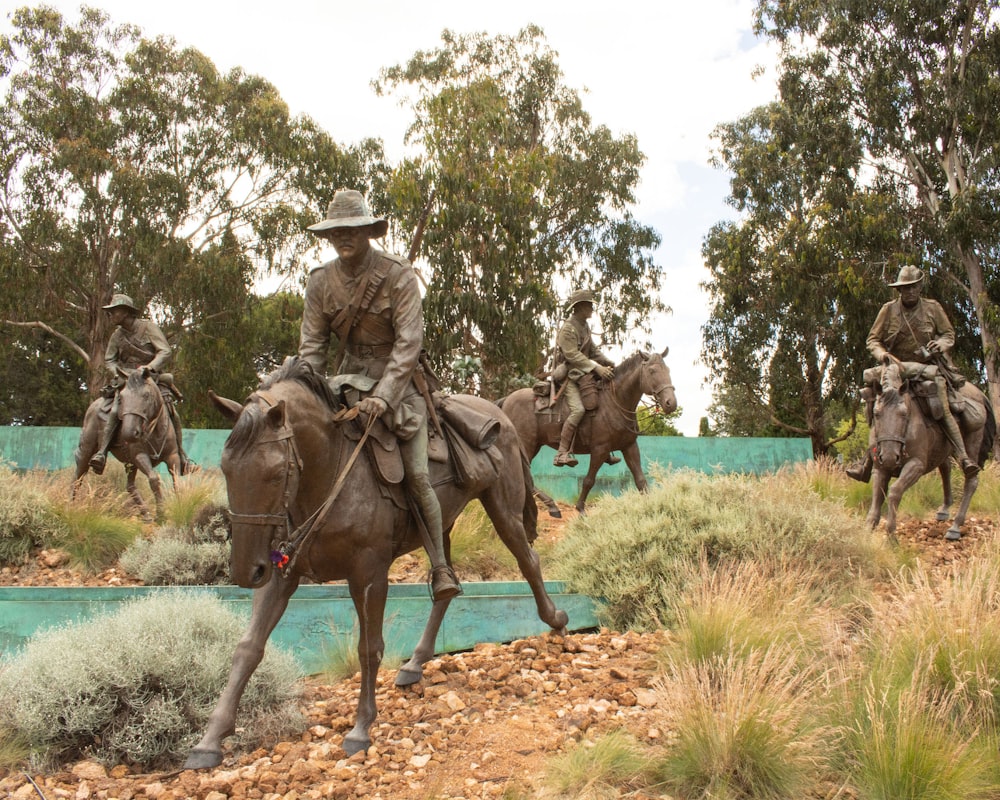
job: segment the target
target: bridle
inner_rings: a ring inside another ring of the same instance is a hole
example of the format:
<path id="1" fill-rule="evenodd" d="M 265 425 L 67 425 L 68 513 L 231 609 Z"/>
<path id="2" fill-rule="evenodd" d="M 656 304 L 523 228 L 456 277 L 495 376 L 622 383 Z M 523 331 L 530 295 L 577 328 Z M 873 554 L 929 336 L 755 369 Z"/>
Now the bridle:
<path id="1" fill-rule="evenodd" d="M 907 455 L 906 450 L 907 433 L 910 423 L 911 415 L 907 412 L 906 419 L 906 424 L 903 430 L 902 436 L 890 435 L 876 435 L 876 442 L 877 452 L 880 452 L 882 444 L 892 442 L 899 444 L 901 447 L 901 458 L 906 458 Z M 899 403 L 905 406 L 905 402 L 903 393 L 899 392 L 896 399 L 893 404 Z M 881 408 L 885 408 L 884 402 Z M 876 414 L 876 421 L 879 415 Z"/>
<path id="2" fill-rule="evenodd" d="M 255 445 L 271 444 L 281 442 L 285 444 L 285 463 L 284 484 L 280 511 L 257 514 L 245 514 L 230 510 L 230 520 L 237 524 L 267 527 L 271 532 L 271 562 L 283 574 L 290 572 L 305 543 L 322 524 L 343 487 L 345 481 L 370 433 L 376 418 L 369 415 L 363 434 L 339 475 L 324 503 L 296 528 L 291 513 L 293 487 L 297 487 L 303 470 L 303 464 L 296 442 L 294 432 L 286 419 L 273 436 L 255 441 Z M 358 416 L 358 407 L 340 409 L 332 418 L 335 423 L 348 421 Z M 271 408 L 277 404 L 265 390 L 259 390 L 254 395 Z M 285 537 L 276 543 L 277 532 L 283 529 Z"/>
<path id="3" fill-rule="evenodd" d="M 163 398 L 158 386 L 154 382 L 151 389 L 155 393 L 154 397 L 159 401 L 155 417 L 151 421 L 149 415 L 141 411 L 120 409 L 119 416 L 124 422 L 125 417 L 134 416 L 142 420 L 142 439 L 152 447 L 151 438 L 156 431 L 160 421 L 166 413 L 166 402 Z M 151 454 L 155 459 L 159 458 L 167 443 L 167 438 L 164 434 L 157 451 Z M 148 384 L 150 379 L 146 378 L 144 386 Z"/>

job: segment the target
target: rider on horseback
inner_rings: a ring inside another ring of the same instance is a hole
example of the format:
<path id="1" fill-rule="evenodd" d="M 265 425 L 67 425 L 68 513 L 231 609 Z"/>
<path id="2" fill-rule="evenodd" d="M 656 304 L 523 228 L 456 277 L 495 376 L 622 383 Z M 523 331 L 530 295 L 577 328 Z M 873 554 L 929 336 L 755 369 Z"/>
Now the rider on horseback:
<path id="1" fill-rule="evenodd" d="M 592 316 L 594 308 L 594 293 L 586 289 L 573 292 L 567 303 L 568 316 L 561 327 L 557 336 L 556 367 L 565 364 L 566 382 L 564 391 L 569 409 L 569 413 L 563 425 L 557 453 L 553 461 L 554 466 L 575 466 L 579 463 L 572 453 L 572 447 L 575 434 L 585 412 L 578 382 L 586 374 L 594 372 L 603 380 L 610 380 L 613 376 L 614 363 L 600 351 L 593 341 L 587 320 Z"/>
<path id="2" fill-rule="evenodd" d="M 307 284 L 298 355 L 310 364 L 318 375 L 325 375 L 332 332 L 339 343 L 333 362 L 337 374 L 363 376 L 371 381 L 371 389 L 357 406 L 360 412 L 382 419 L 399 439 L 407 493 L 418 508 L 432 569 L 432 592 L 436 600 L 460 595 L 462 589 L 444 554 L 441 509 L 430 482 L 428 460 L 428 407 L 415 382 L 423 336 L 423 319 L 420 293 L 415 273 L 406 259 L 371 247 L 369 239 L 385 237 L 388 221 L 372 217 L 360 191 L 338 190 L 329 205 L 326 218 L 307 229 L 332 243 L 339 257 L 313 270 Z"/>
<path id="3" fill-rule="evenodd" d="M 173 355 L 164 335 L 154 321 L 138 318 L 139 311 L 130 296 L 123 294 L 115 294 L 108 305 L 103 306 L 115 328 L 107 345 L 104 364 L 112 376 L 112 382 L 104 388 L 103 394 L 114 397 L 99 448 L 89 461 L 89 466 L 98 474 L 102 474 L 106 465 L 107 454 L 120 423 L 118 416 L 120 390 L 131 372 L 144 367 L 158 373 Z M 160 388 L 174 427 L 182 475 L 192 471 L 193 465 L 183 449 L 181 422 L 174 403 L 176 388 L 170 384 Z"/>
<path id="4" fill-rule="evenodd" d="M 948 396 L 949 381 L 956 389 L 966 382 L 957 371 L 948 354 L 955 341 L 954 330 L 944 310 L 937 301 L 920 297 L 924 274 L 915 265 L 902 266 L 895 283 L 888 284 L 899 292 L 899 298 L 883 305 L 867 337 L 867 347 L 880 364 L 890 359 L 900 364 L 903 378 L 923 377 L 934 381 L 943 413 L 940 423 L 953 447 L 958 461 L 966 477 L 972 477 L 980 471 L 978 465 L 967 453 L 960 428 L 951 412 Z M 870 448 L 863 462 L 847 468 L 846 473 L 857 481 L 868 482 L 874 465 Z"/>

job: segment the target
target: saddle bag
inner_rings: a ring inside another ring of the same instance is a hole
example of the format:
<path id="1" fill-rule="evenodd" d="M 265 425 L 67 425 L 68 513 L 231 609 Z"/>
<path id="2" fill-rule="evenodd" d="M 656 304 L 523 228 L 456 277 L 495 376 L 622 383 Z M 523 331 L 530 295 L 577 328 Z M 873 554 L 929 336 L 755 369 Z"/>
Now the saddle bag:
<path id="1" fill-rule="evenodd" d="M 936 421 L 940 420 L 944 414 L 944 410 L 937 392 L 937 387 L 934 381 L 919 381 L 913 380 L 910 384 L 912 394 L 916 397 L 921 405 L 929 416 Z"/>
<path id="2" fill-rule="evenodd" d="M 578 387 L 580 392 L 581 400 L 585 410 L 592 411 L 597 408 L 599 399 L 599 389 L 597 377 L 591 372 L 581 377 L 578 382 Z"/>
<path id="3" fill-rule="evenodd" d="M 454 400 L 451 396 L 443 397 L 438 406 L 441 416 L 465 441 L 478 449 L 484 450 L 493 445 L 500 433 L 500 422 L 496 417 L 486 414 Z"/>

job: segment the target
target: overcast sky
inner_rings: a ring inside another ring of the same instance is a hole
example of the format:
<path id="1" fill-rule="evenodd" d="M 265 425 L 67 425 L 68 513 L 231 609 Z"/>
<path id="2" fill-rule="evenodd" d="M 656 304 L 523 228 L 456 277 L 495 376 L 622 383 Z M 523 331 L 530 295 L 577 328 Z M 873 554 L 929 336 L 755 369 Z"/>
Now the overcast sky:
<path id="1" fill-rule="evenodd" d="M 702 0 L 693 4 L 666 0 L 615 3 L 559 0 L 431 0 L 424 2 L 341 0 L 173 0 L 165 3 L 99 0 L 88 4 L 104 9 L 115 22 L 134 22 L 147 36 L 166 35 L 202 51 L 223 71 L 235 66 L 264 77 L 276 86 L 294 114 L 309 114 L 341 144 L 369 137 L 381 138 L 391 159 L 403 153 L 403 134 L 411 116 L 391 98 L 377 98 L 369 85 L 382 68 L 406 61 L 416 50 L 436 49 L 445 27 L 460 33 L 513 34 L 529 23 L 539 25 L 556 53 L 567 85 L 580 91 L 595 124 L 607 125 L 615 133 L 634 133 L 647 159 L 638 188 L 636 218 L 658 230 L 664 242 L 655 255 L 667 274 L 659 291 L 674 313 L 654 320 L 653 346 L 670 348 L 668 362 L 683 413 L 677 425 L 683 434 L 693 437 L 711 399 L 699 357 L 702 326 L 707 319 L 706 298 L 698 285 L 708 277 L 699 250 L 711 225 L 734 214 L 725 203 L 729 176 L 709 166 L 711 130 L 719 123 L 730 121 L 774 97 L 773 48 L 756 39 L 751 30 L 752 0 Z M 81 3 L 49 0 L 48 4 L 75 21 Z M 638 340 L 608 352 L 618 357 L 636 351 Z"/>

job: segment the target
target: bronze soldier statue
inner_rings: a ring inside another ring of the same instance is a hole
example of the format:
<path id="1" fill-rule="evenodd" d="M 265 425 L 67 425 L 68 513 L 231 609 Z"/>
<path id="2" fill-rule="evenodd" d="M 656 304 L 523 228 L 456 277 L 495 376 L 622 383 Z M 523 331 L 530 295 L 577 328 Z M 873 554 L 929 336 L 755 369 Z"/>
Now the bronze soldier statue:
<path id="1" fill-rule="evenodd" d="M 432 591 L 435 599 L 445 599 L 462 593 L 457 577 L 445 559 L 440 505 L 428 477 L 428 412 L 425 400 L 414 381 L 423 340 L 422 302 L 415 273 L 405 258 L 371 247 L 370 239 L 384 237 L 388 227 L 387 220 L 373 217 L 361 192 L 339 189 L 329 205 L 326 218 L 307 229 L 332 243 L 339 257 L 313 270 L 308 278 L 298 354 L 320 375 L 326 374 L 331 334 L 337 339 L 337 349 L 333 362 L 336 374 L 359 376 L 366 387 L 359 411 L 382 419 L 399 439 L 407 492 L 419 511 L 427 537 L 425 544 L 431 563 Z"/>
<path id="2" fill-rule="evenodd" d="M 166 338 L 158 326 L 150 320 L 139 318 L 139 310 L 130 296 L 123 294 L 115 294 L 108 305 L 102 306 L 116 328 L 110 337 L 105 354 L 105 365 L 112 376 L 112 381 L 104 390 L 105 394 L 113 394 L 114 399 L 98 450 L 90 459 L 89 465 L 98 475 L 104 471 L 110 446 L 120 423 L 117 416 L 121 389 L 128 374 L 144 367 L 159 373 L 173 356 Z M 160 386 L 174 427 L 182 475 L 192 472 L 193 464 L 182 448 L 182 428 L 175 402 L 177 398 L 173 386 Z"/>
<path id="3" fill-rule="evenodd" d="M 924 273 L 915 266 L 907 265 L 902 267 L 895 282 L 888 285 L 898 290 L 898 298 L 882 306 L 867 338 L 867 348 L 881 365 L 890 359 L 900 364 L 905 378 L 920 376 L 934 380 L 943 413 L 940 423 L 953 447 L 958 461 L 966 478 L 978 474 L 979 467 L 966 451 L 960 427 L 951 412 L 948 397 L 949 382 L 957 389 L 966 381 L 957 371 L 948 353 L 955 344 L 954 329 L 941 305 L 935 300 L 921 297 Z M 866 483 L 872 474 L 873 460 L 870 447 L 864 461 L 847 468 L 847 475 Z"/>
<path id="4" fill-rule="evenodd" d="M 557 453 L 553 461 L 554 466 L 576 466 L 578 461 L 571 452 L 576 430 L 585 413 L 578 382 L 586 374 L 594 372 L 603 380 L 610 380 L 613 376 L 614 363 L 600 351 L 593 341 L 588 322 L 594 311 L 594 293 L 588 290 L 578 290 L 571 295 L 567 303 L 568 316 L 558 332 L 556 342 L 556 361 L 557 369 L 564 364 L 566 369 L 566 384 L 564 392 L 569 409 L 569 413 L 563 425 Z M 614 461 L 621 460 L 614 456 Z"/>

